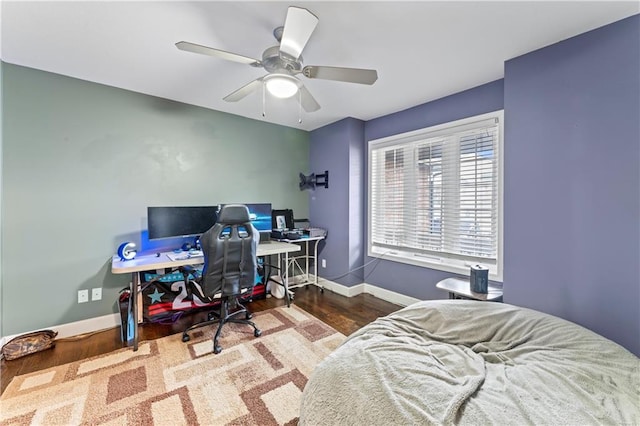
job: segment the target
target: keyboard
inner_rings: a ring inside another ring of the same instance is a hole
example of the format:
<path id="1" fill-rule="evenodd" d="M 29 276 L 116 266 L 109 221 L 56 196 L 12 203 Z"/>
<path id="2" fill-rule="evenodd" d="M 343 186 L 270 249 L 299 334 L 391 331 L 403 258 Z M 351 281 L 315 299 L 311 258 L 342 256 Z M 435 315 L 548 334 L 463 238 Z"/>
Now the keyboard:
<path id="1" fill-rule="evenodd" d="M 175 261 L 184 260 L 192 258 L 203 257 L 204 255 L 202 251 L 191 250 L 193 251 L 174 253 L 167 253 L 167 258 L 168 256 L 170 260 Z"/>

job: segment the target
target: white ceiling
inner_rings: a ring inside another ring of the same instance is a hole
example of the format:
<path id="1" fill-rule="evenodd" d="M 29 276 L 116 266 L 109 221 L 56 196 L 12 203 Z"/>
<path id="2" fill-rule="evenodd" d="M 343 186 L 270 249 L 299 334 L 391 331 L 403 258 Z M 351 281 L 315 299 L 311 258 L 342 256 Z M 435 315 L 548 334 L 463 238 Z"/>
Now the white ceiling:
<path id="1" fill-rule="evenodd" d="M 278 124 L 312 130 L 345 117 L 367 120 L 401 110 L 503 77 L 503 61 L 638 13 L 640 9 L 638 1 L 620 2 L 519 2 L 458 1 L 436 2 L 297 1 L 293 2 L 198 1 L 194 2 L 144 1 L 95 1 L 43 2 L 2 0 L 1 57 L 3 61 Z M 265 74 L 263 69 L 178 50 L 173 44 L 184 40 L 260 59 L 263 50 L 276 44 L 272 31 L 283 23 L 289 5 L 305 7 L 319 18 L 319 24 L 302 54 L 306 65 L 322 65 L 377 69 L 379 78 L 373 86 L 300 78 L 322 107 L 318 112 L 302 113 L 302 124 L 298 123 L 299 108 L 294 98 L 285 101 L 266 98 L 266 117 L 262 117 L 262 94 L 254 93 L 236 103 L 224 102 L 222 98 L 248 82 Z"/>

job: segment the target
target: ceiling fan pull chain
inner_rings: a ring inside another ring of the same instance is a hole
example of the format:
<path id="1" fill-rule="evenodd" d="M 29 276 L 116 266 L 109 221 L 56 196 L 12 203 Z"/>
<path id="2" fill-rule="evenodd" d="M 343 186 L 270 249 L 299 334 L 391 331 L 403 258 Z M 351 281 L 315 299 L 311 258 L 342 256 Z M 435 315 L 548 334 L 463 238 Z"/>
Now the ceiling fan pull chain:
<path id="1" fill-rule="evenodd" d="M 262 116 L 265 117 L 266 117 L 266 85 L 263 81 L 262 88 Z"/>
<path id="2" fill-rule="evenodd" d="M 302 101 L 301 96 L 302 98 L 301 90 L 298 90 L 299 101 L 298 104 L 298 112 L 299 118 L 298 123 L 301 124 L 302 124 Z"/>

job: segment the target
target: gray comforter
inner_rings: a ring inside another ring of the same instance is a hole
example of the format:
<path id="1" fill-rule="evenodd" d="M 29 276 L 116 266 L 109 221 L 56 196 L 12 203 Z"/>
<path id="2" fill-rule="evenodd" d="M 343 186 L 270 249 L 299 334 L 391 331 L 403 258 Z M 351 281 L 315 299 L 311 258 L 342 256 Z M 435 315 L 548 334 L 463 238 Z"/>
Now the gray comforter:
<path id="1" fill-rule="evenodd" d="M 595 424 L 640 425 L 640 359 L 618 345 L 576 324 L 542 313 L 506 304 L 456 300 L 420 302 L 373 322 L 352 335 L 316 368 L 304 390 L 300 414 L 300 425 L 348 425 L 497 424 L 576 425 Z"/>

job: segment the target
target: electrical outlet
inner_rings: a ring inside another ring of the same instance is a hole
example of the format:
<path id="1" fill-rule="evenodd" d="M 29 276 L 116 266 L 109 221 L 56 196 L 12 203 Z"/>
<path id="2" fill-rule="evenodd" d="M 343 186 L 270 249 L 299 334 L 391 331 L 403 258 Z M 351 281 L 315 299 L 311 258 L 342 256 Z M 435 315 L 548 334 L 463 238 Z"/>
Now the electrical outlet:
<path id="1" fill-rule="evenodd" d="M 322 268 L 326 268 L 326 259 L 321 259 L 321 262 Z"/>
<path id="2" fill-rule="evenodd" d="M 93 288 L 92 291 L 92 296 L 91 300 L 94 301 L 103 299 L 102 298 L 102 288 Z"/>
<path id="3" fill-rule="evenodd" d="M 84 303 L 89 301 L 89 296 L 88 289 L 83 289 L 85 290 L 79 290 L 78 293 L 78 303 Z"/>

